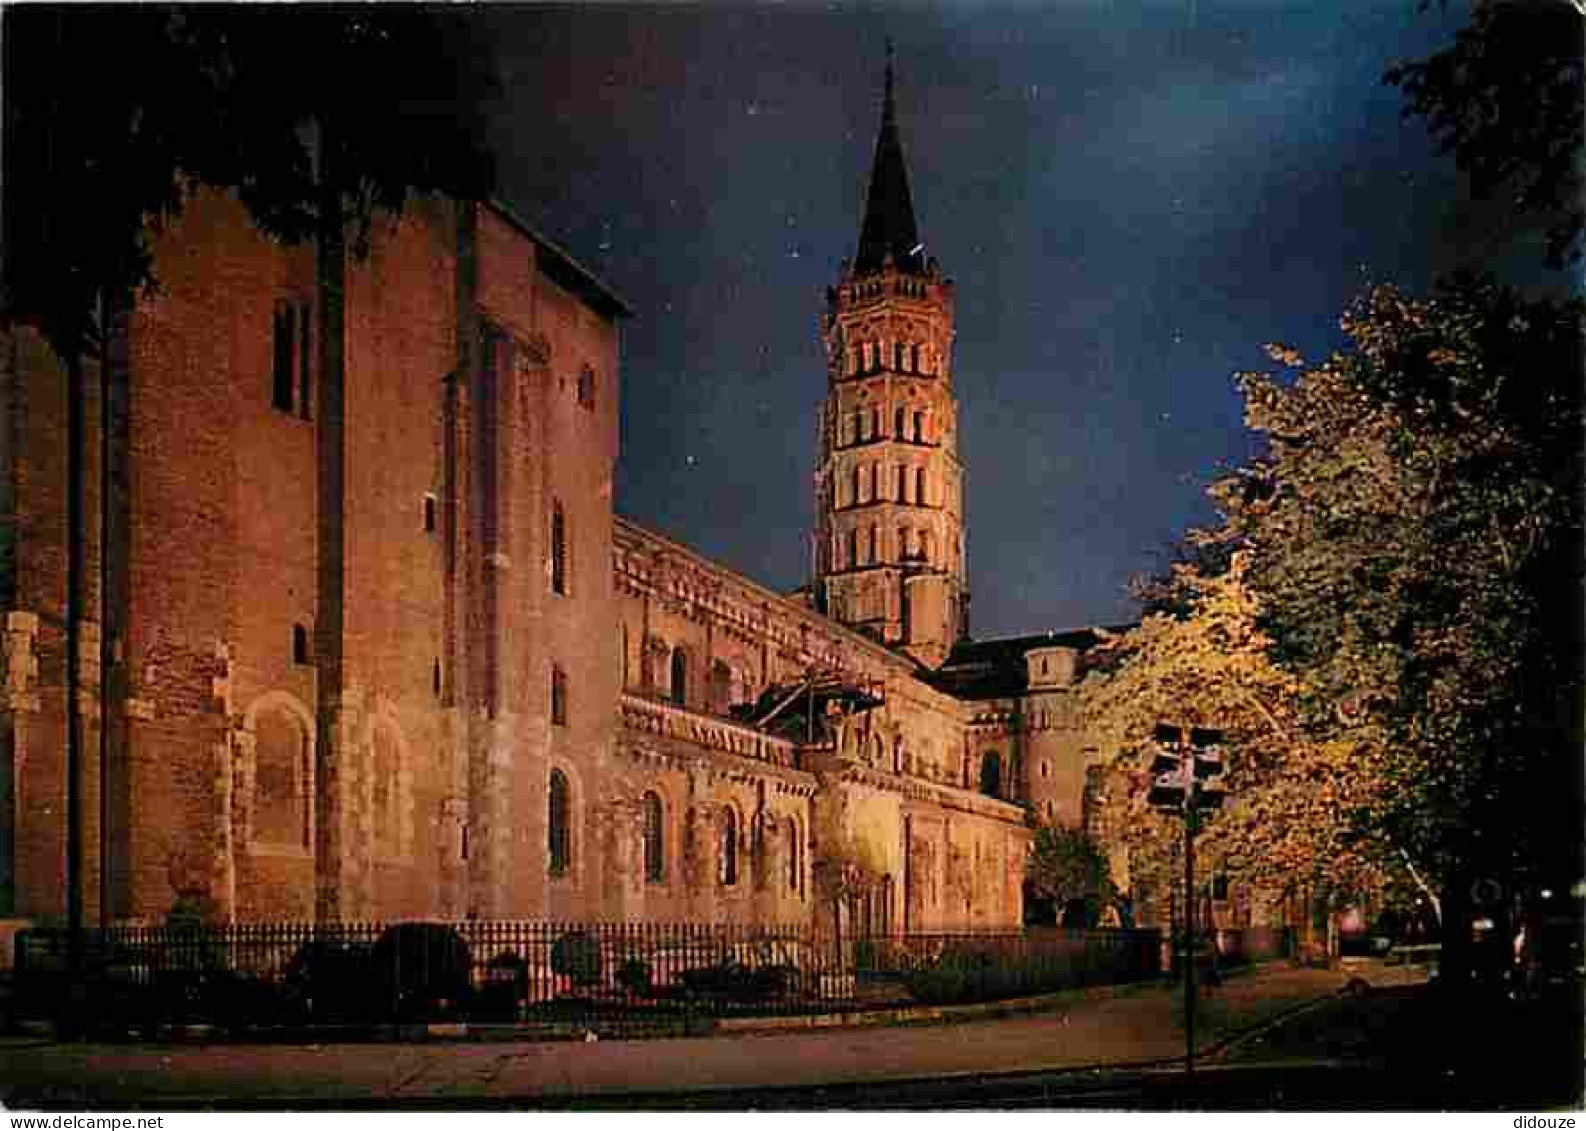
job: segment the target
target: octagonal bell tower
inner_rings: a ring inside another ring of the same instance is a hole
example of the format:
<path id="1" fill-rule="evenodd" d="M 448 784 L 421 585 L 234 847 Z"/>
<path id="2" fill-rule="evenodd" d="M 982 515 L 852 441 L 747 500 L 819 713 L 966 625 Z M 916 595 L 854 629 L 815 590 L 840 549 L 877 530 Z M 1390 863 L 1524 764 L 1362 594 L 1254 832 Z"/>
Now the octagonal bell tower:
<path id="1" fill-rule="evenodd" d="M 816 601 L 831 617 L 904 649 L 928 666 L 937 667 L 967 629 L 962 478 L 957 449 L 957 404 L 952 388 L 953 287 L 924 249 L 915 218 L 895 108 L 893 66 L 889 46 L 881 123 L 856 254 L 829 291 L 821 331 L 829 372 L 815 479 L 817 525 L 812 545 Z"/>

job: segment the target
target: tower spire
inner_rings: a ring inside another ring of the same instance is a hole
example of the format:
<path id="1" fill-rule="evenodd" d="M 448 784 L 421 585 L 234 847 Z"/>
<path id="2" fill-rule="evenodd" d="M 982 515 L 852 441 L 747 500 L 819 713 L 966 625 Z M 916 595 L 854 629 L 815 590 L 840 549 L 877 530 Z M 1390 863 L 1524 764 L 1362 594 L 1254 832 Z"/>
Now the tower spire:
<path id="1" fill-rule="evenodd" d="M 924 260 L 909 187 L 907 169 L 896 117 L 893 44 L 889 37 L 886 46 L 885 81 L 881 123 L 875 150 L 866 206 L 853 265 L 855 275 L 880 270 L 889 255 L 897 268 L 915 273 L 923 272 Z"/>

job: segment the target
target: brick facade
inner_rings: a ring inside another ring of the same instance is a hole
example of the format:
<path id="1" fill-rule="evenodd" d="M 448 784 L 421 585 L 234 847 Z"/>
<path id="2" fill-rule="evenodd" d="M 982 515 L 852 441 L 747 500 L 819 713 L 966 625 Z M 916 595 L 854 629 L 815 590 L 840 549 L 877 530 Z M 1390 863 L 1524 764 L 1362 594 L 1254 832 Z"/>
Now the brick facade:
<path id="1" fill-rule="evenodd" d="M 282 247 L 256 232 L 235 199 L 204 191 L 152 242 L 161 289 L 127 311 L 114 340 L 109 537 L 98 529 L 98 370 L 88 365 L 88 615 L 84 630 L 84 897 L 90 916 L 158 921 L 182 900 L 223 919 L 483 917 L 853 923 L 872 930 L 1010 926 L 1021 922 L 1027 804 L 1059 821 L 1081 820 L 1087 750 L 1069 699 L 1080 638 L 967 644 L 963 513 L 951 376 L 952 294 L 936 267 L 866 228 L 857 262 L 831 294 L 823 334 L 830 362 L 819 469 L 814 600 L 778 594 L 612 512 L 612 470 L 618 452 L 620 299 L 503 207 L 423 200 L 377 228 L 367 259 L 348 262 L 339 308 L 312 247 Z M 0 916 L 53 917 L 65 911 L 65 383 L 62 366 L 29 329 L 0 337 L 0 500 L 6 512 L 0 554 Z M 102 815 L 98 752 L 99 626 L 108 624 L 109 753 Z M 96 581 L 102 551 L 110 581 L 103 601 Z"/>

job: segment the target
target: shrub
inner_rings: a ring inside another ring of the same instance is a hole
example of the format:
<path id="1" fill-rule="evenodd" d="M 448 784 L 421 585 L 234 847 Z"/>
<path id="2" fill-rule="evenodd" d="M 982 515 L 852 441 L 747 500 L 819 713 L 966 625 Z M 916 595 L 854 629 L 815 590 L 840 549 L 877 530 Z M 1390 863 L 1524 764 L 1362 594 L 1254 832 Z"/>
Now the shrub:
<path id="1" fill-rule="evenodd" d="M 566 977 L 576 986 L 591 986 L 599 983 L 602 972 L 601 950 L 598 939 L 588 932 L 572 931 L 559 937 L 553 944 L 551 951 L 551 968 L 556 974 Z"/>
<path id="2" fill-rule="evenodd" d="M 474 1014 L 482 1019 L 507 1020 L 515 1018 L 519 1007 L 527 999 L 528 977 L 527 963 L 522 957 L 510 951 L 502 951 L 491 958 L 485 968 L 484 982 L 474 1006 Z"/>
<path id="3" fill-rule="evenodd" d="M 295 999 L 312 1021 L 345 1020 L 368 1015 L 372 971 L 369 947 L 333 939 L 315 938 L 306 943 L 296 951 L 286 967 L 285 981 L 290 1000 Z"/>
<path id="4" fill-rule="evenodd" d="M 617 982 L 632 995 L 639 996 L 649 996 L 652 991 L 652 973 L 649 963 L 639 958 L 630 958 L 623 962 L 617 972 Z"/>
<path id="5" fill-rule="evenodd" d="M 388 928 L 376 942 L 370 955 L 382 1011 L 406 1020 L 451 1015 L 468 1003 L 471 991 L 471 952 L 465 940 L 451 927 L 437 923 L 401 923 Z"/>

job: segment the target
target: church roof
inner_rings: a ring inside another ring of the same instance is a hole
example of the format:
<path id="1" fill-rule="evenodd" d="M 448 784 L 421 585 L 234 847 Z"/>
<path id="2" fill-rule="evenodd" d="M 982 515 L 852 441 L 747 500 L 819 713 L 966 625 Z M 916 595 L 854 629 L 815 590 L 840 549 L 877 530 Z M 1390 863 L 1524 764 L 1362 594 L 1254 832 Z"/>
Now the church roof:
<path id="1" fill-rule="evenodd" d="M 973 700 L 1015 697 L 1029 690 L 1025 657 L 1030 650 L 1051 647 L 1067 647 L 1082 652 L 1094 647 L 1106 635 L 1121 633 L 1133 626 L 1119 625 L 977 641 L 963 640 L 956 644 L 942 666 L 929 676 L 931 683 L 957 698 Z"/>
<path id="2" fill-rule="evenodd" d="M 853 265 L 854 275 L 879 271 L 889 254 L 898 269 L 923 274 L 926 263 L 913 208 L 905 159 L 896 119 L 892 54 L 889 42 L 886 67 L 882 120 L 876 145 L 866 206 Z"/>

